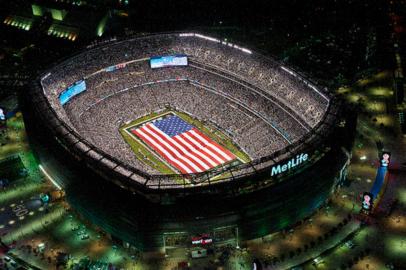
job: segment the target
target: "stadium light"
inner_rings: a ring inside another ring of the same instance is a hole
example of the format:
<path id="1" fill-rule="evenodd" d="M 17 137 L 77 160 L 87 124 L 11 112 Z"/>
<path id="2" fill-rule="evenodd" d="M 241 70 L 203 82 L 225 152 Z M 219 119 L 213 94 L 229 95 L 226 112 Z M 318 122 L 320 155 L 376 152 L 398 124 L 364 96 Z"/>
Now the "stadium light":
<path id="1" fill-rule="evenodd" d="M 219 41 L 218 39 L 203 35 L 199 34 L 195 34 L 195 36 L 203 39 L 215 42 L 220 43 L 220 39 Z"/>
<path id="2" fill-rule="evenodd" d="M 249 50 L 245 48 L 241 48 L 242 51 L 248 53 L 248 54 L 252 54 L 253 53 Z"/>
<path id="3" fill-rule="evenodd" d="M 281 66 L 281 69 L 296 77 L 296 74 L 289 69 L 283 66 Z"/>
<path id="4" fill-rule="evenodd" d="M 60 185 L 53 179 L 43 167 L 42 165 L 39 165 L 39 168 L 44 175 L 52 182 L 52 185 L 53 183 L 55 187 L 56 186 L 58 190 L 61 190 L 62 189 Z"/>
<path id="5" fill-rule="evenodd" d="M 178 35 L 181 37 L 188 37 L 193 36 L 196 34 L 192 33 L 182 33 Z"/>
<path id="6" fill-rule="evenodd" d="M 283 66 L 280 66 L 281 69 L 288 73 L 297 78 L 303 82 L 309 87 L 319 94 L 321 96 L 326 100 L 329 102 L 329 98 L 326 95 L 319 91 L 317 87 L 313 85 L 304 78 L 299 75 L 298 75 L 293 71 Z"/>
<path id="7" fill-rule="evenodd" d="M 214 42 L 220 43 L 223 45 L 224 45 L 235 48 L 246 53 L 251 54 L 252 54 L 252 51 L 248 49 L 241 47 L 238 46 L 234 44 L 230 43 L 227 42 L 227 38 L 224 39 L 224 41 L 211 37 L 200 34 L 194 33 L 180 33 L 179 36 L 182 37 L 186 37 L 193 36 L 207 40 Z"/>

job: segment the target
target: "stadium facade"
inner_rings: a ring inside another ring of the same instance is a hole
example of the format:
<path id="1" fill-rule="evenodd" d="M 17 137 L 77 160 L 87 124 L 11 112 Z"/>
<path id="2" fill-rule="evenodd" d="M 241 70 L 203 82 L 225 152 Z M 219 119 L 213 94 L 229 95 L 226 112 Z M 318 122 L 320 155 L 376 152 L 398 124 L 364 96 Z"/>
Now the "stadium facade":
<path id="1" fill-rule="evenodd" d="M 345 177 L 355 130 L 356 116 L 351 110 L 343 109 L 343 104 L 303 74 L 275 60 L 238 45 L 197 33 L 164 33 L 113 41 L 86 49 L 47 70 L 34 80 L 28 94 L 21 96 L 29 139 L 40 164 L 57 183 L 65 189 L 70 204 L 80 214 L 124 244 L 145 251 L 191 245 L 193 236 L 204 235 L 218 244 L 254 239 L 291 226 L 309 216 L 326 201 L 334 190 Z M 157 154 L 146 155 L 142 147 L 135 150 L 124 140 L 119 129 L 135 120 L 166 111 L 177 112 L 190 116 L 192 123 L 203 123 L 207 129 L 232 141 L 249 158 L 200 172 L 185 174 L 174 169 L 169 174 L 156 164 L 156 160 L 165 161 Z M 154 68 L 150 62 L 160 57 L 166 58 L 159 68 Z M 176 61 L 173 57 L 186 57 L 187 63 Z"/>

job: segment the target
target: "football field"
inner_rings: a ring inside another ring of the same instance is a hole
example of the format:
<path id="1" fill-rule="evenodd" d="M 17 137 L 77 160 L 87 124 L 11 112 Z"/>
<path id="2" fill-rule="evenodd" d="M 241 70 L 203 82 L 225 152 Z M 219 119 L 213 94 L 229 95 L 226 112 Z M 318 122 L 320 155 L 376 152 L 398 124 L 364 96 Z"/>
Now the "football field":
<path id="1" fill-rule="evenodd" d="M 147 115 L 131 122 L 121 127 L 120 132 L 125 140 L 131 147 L 134 153 L 139 159 L 149 166 L 164 174 L 189 174 L 205 172 L 214 168 L 248 162 L 250 160 L 249 156 L 236 145 L 232 141 L 228 136 L 219 130 L 205 123 L 205 124 L 193 118 L 189 114 L 168 109 L 164 112 Z"/>

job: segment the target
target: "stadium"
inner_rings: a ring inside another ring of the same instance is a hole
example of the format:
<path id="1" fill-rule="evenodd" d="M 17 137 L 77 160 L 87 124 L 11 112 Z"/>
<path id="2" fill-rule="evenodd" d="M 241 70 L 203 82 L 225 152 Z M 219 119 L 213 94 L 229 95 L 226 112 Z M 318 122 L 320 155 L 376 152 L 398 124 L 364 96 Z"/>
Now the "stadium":
<path id="1" fill-rule="evenodd" d="M 33 80 L 30 91 L 21 96 L 29 139 L 44 174 L 57 185 L 66 190 L 68 201 L 78 213 L 110 235 L 117 242 L 145 251 L 154 251 L 174 247 L 191 245 L 196 236 L 203 235 L 216 245 L 254 239 L 287 228 L 308 217 L 325 202 L 345 177 L 355 130 L 356 116 L 351 110 L 343 109 L 343 103 L 303 74 L 271 57 L 230 42 L 198 33 L 162 33 L 110 41 L 89 47 L 51 67 Z"/>

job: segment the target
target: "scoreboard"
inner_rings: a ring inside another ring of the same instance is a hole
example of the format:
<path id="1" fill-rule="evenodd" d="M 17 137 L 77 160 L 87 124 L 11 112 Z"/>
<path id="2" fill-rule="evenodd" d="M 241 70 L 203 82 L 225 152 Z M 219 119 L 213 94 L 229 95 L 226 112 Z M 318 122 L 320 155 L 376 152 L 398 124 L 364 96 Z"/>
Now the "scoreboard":
<path id="1" fill-rule="evenodd" d="M 186 55 L 172 55 L 170 56 L 163 56 L 151 57 L 150 60 L 150 66 L 153 70 L 155 68 L 159 68 L 171 66 L 187 66 L 188 64 L 188 59 Z"/>

